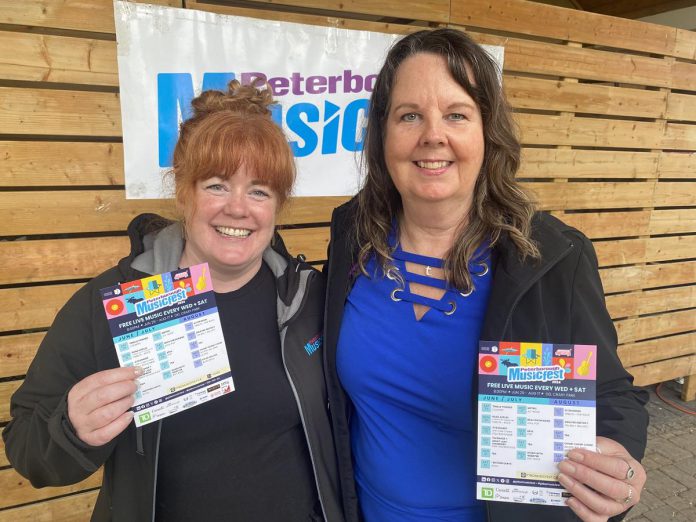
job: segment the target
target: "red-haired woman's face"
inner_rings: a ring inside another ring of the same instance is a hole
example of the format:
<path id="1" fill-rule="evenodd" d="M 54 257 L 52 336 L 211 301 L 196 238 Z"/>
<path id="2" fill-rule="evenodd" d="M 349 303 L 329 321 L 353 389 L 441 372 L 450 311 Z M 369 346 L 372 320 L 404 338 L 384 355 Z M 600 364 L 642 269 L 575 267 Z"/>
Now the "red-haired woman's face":
<path id="1" fill-rule="evenodd" d="M 278 205 L 278 197 L 270 187 L 257 179 L 243 165 L 236 173 L 228 178 L 213 177 L 196 183 L 194 190 L 194 213 L 186 218 L 186 242 L 182 258 L 182 266 L 189 266 L 208 261 L 216 291 L 230 291 L 242 286 L 256 274 L 261 265 L 263 251 L 268 247 L 273 236 Z"/>

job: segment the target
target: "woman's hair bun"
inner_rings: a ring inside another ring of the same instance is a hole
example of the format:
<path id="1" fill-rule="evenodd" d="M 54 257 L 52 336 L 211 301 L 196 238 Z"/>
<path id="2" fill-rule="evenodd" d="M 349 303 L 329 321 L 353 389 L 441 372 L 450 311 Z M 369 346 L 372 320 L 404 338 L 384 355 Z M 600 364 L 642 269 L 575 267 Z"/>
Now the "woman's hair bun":
<path id="1" fill-rule="evenodd" d="M 226 92 L 211 90 L 205 91 L 191 102 L 194 113 L 193 119 L 198 120 L 207 115 L 222 111 L 229 111 L 252 115 L 266 115 L 270 116 L 271 112 L 269 106 L 275 103 L 271 90 L 265 81 L 258 78 L 247 84 L 243 85 L 236 79 L 229 82 Z"/>

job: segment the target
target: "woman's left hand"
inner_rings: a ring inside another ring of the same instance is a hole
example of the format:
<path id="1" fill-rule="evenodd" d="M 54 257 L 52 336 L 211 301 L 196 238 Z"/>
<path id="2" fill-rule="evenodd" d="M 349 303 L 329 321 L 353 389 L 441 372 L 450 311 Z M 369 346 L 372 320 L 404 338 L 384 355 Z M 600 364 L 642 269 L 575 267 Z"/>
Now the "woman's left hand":
<path id="1" fill-rule="evenodd" d="M 638 503 L 646 478 L 645 470 L 637 460 L 633 459 L 622 445 L 606 437 L 597 437 L 597 452 L 580 449 L 574 449 L 568 452 L 567 458 L 559 464 L 559 481 L 573 497 L 568 499 L 567 504 L 583 522 L 605 522 L 611 517 L 620 513 Z"/>

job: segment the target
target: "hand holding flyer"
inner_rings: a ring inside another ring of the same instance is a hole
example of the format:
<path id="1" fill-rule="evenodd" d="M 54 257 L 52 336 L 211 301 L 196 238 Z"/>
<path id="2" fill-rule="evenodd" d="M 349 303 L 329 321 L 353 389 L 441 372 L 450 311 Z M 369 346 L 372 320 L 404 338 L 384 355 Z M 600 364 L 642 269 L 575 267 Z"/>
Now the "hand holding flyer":
<path id="1" fill-rule="evenodd" d="M 477 498 L 485 500 L 539 504 L 564 505 L 568 494 L 557 481 L 558 465 L 570 449 L 579 448 L 594 450 L 596 437 L 595 405 L 596 365 L 593 355 L 597 346 L 511 342 L 480 341 L 479 347 L 478 444 L 477 469 Z"/>
<path id="2" fill-rule="evenodd" d="M 108 322 L 121 366 L 137 366 L 143 369 L 133 408 L 136 426 L 144 425 L 233 391 L 234 387 L 211 280 L 206 263 L 101 289 L 101 294 Z"/>

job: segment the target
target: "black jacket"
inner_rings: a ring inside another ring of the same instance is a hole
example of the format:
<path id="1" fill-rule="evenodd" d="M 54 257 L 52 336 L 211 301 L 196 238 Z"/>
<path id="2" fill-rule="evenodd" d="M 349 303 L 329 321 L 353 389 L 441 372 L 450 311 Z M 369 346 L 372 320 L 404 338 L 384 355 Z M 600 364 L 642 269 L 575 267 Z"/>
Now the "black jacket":
<path id="1" fill-rule="evenodd" d="M 616 353 L 617 339 L 615 329 L 606 309 L 594 251 L 589 240 L 578 231 L 547 215 L 539 213 L 534 218 L 532 236 L 540 248 L 541 261 L 520 262 L 516 248 L 507 236 L 503 236 L 494 249 L 495 273 L 481 338 L 485 340 L 517 341 L 597 345 L 598 359 L 597 382 L 597 434 L 618 441 L 637 459 L 642 458 L 647 440 L 648 415 L 644 407 L 648 397 L 647 393 L 632 386 L 632 378 L 624 369 Z M 334 210 L 332 218 L 328 260 L 325 270 L 327 281 L 325 328 L 325 370 L 339 465 L 340 481 L 346 520 L 357 521 L 361 518 L 354 484 L 349 431 L 350 401 L 341 388 L 336 369 L 336 349 L 345 300 L 351 286 L 357 260 L 352 227 L 355 221 L 355 199 Z M 487 502 L 488 521 L 505 522 L 512 520 L 559 521 L 578 520 L 569 508 L 497 502 Z M 476 390 L 476 375 L 471 375 L 472 390 Z"/>
<path id="2" fill-rule="evenodd" d="M 73 385 L 90 374 L 119 365 L 99 294 L 99 289 L 154 274 L 176 269 L 183 247 L 180 226 L 173 225 L 145 236 L 165 223 L 155 215 L 144 215 L 135 219 L 129 227 L 132 252 L 115 267 L 96 277 L 77 292 L 58 314 L 29 369 L 25 380 L 10 400 L 12 420 L 3 432 L 8 458 L 18 472 L 29 479 L 35 487 L 67 485 L 83 480 L 104 464 L 104 480 L 91 520 L 134 522 L 153 520 L 160 425 L 158 421 L 137 429 L 133 423 L 111 442 L 101 447 L 90 447 L 77 438 L 67 418 L 66 395 Z M 277 236 L 277 246 L 264 252 L 264 260 L 276 277 L 279 332 L 284 366 L 300 412 L 324 515 L 329 522 L 343 520 L 340 505 L 336 464 L 328 414 L 321 355 L 309 356 L 303 345 L 322 329 L 324 284 L 322 275 L 312 268 L 291 258 Z"/>

